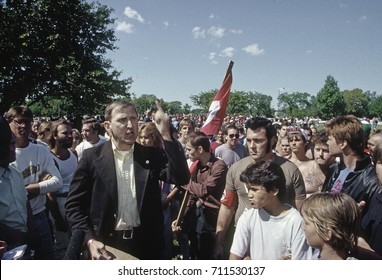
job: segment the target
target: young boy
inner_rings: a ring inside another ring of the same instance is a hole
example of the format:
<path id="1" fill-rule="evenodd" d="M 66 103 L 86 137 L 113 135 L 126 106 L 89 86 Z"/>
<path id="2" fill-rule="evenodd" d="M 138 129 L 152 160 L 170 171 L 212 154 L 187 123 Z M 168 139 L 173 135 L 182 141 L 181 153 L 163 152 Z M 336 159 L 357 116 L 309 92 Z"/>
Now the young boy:
<path id="1" fill-rule="evenodd" d="M 301 225 L 303 220 L 298 211 L 289 205 L 282 202 L 285 191 L 285 177 L 282 170 L 278 164 L 267 161 L 261 161 L 247 167 L 240 176 L 240 180 L 245 183 L 248 193 L 249 200 L 253 208 L 245 211 L 239 219 L 237 225 L 232 246 L 230 252 L 230 259 L 235 260 L 244 258 L 248 256 L 252 259 L 262 260 L 295 259 L 310 259 L 311 255 L 311 250 L 306 241 Z"/>

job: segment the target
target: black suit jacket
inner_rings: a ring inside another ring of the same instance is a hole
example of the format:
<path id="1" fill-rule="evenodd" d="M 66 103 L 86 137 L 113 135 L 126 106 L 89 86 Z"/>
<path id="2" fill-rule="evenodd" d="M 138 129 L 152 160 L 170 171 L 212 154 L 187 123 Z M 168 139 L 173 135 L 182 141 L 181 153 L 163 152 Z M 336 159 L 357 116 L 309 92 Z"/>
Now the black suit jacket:
<path id="1" fill-rule="evenodd" d="M 97 147 L 85 150 L 73 177 L 66 205 L 67 218 L 73 230 L 83 230 L 85 234 L 84 244 L 93 237 L 107 245 L 115 245 L 109 241 L 117 234 L 115 230 L 117 209 L 118 205 L 116 172 L 111 140 Z M 154 259 L 159 258 L 163 244 L 163 218 L 160 194 L 159 179 L 177 185 L 182 185 L 188 183 L 190 176 L 183 150 L 177 141 L 164 141 L 164 149 L 143 146 L 135 142 L 134 147 L 134 170 L 137 200 L 140 216 L 141 224 L 139 228 L 139 236 L 134 235 L 134 242 L 139 242 L 143 248 L 139 248 L 139 257 L 145 259 Z M 131 253 L 125 248 L 116 248 L 126 252 Z"/>

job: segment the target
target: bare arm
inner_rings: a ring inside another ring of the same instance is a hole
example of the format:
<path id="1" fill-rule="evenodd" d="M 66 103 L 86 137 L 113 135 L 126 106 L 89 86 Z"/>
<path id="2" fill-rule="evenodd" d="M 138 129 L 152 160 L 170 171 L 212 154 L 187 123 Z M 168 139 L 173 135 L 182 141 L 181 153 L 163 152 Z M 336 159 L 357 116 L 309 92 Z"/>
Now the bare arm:
<path id="1" fill-rule="evenodd" d="M 221 204 L 218 216 L 216 230 L 215 243 L 214 254 L 214 258 L 218 259 L 222 259 L 224 254 L 224 240 L 230 224 L 235 213 L 235 208 L 233 207 L 229 207 L 223 204 Z"/>
<path id="2" fill-rule="evenodd" d="M 241 260 L 244 259 L 232 253 L 230 253 L 229 260 Z"/>

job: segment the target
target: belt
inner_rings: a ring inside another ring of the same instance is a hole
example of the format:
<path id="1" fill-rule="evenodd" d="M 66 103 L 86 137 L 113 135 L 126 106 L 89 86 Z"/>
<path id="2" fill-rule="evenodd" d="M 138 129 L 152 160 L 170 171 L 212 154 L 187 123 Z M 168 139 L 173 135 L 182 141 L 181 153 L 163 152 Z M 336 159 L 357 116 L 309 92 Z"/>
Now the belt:
<path id="1" fill-rule="evenodd" d="M 122 238 L 125 239 L 131 239 L 133 238 L 134 228 L 130 229 L 123 230 L 123 233 Z"/>

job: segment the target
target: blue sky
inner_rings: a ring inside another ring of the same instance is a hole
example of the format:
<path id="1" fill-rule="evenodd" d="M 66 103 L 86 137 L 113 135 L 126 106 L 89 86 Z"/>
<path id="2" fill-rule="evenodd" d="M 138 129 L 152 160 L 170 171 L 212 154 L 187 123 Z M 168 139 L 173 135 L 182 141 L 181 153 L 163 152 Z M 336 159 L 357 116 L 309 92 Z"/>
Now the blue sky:
<path id="1" fill-rule="evenodd" d="M 306 92 L 314 96 L 322 88 L 328 75 L 333 75 L 341 90 L 358 88 L 382 93 L 382 1 L 376 0 L 234 0 L 99 0 L 100 3 L 112 7 L 115 11 L 111 14 L 118 19 L 114 27 L 116 32 L 118 50 L 107 55 L 113 60 L 113 66 L 123 72 L 122 78 L 132 77 L 134 81 L 131 90 L 138 96 L 145 94 L 153 94 L 167 102 L 176 100 L 193 106 L 189 96 L 220 87 L 230 60 L 234 60 L 232 90 L 255 91 L 272 96 L 275 106 L 280 87 L 290 92 Z"/>

